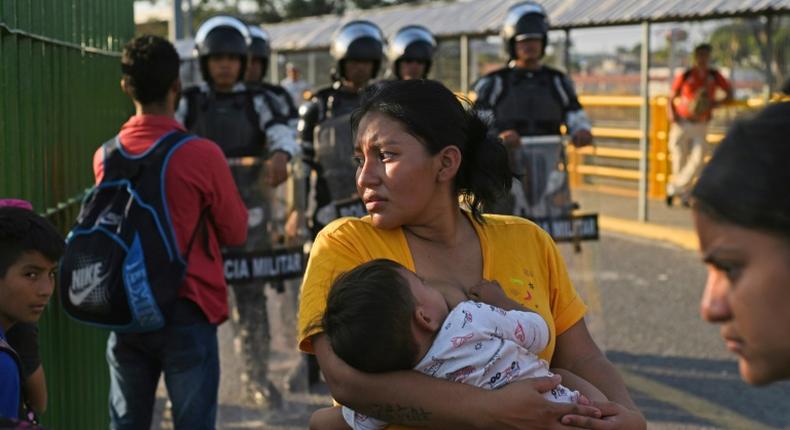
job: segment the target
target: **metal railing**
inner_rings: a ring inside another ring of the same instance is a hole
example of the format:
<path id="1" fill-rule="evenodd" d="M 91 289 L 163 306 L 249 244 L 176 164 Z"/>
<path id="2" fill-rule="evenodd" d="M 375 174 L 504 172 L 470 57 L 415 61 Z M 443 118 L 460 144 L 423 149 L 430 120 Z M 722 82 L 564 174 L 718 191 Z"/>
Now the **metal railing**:
<path id="1" fill-rule="evenodd" d="M 103 141 L 113 136 L 125 118 L 132 113 L 131 105 L 119 88 L 119 59 L 121 46 L 134 35 L 133 0 L 3 0 L 0 4 L 0 197 L 15 197 L 30 200 L 38 212 L 43 213 L 63 232 L 74 223 L 83 191 L 93 183 L 92 164 L 93 153 Z M 41 419 L 45 427 L 57 430 L 78 430 L 107 428 L 109 379 L 105 356 L 107 332 L 76 323 L 64 314 L 54 296 L 39 324 L 39 344 L 49 392 L 48 410 Z"/>
<path id="2" fill-rule="evenodd" d="M 640 157 L 638 142 L 643 133 L 636 127 L 593 127 L 592 132 L 597 141 L 596 145 L 582 148 L 568 147 L 568 171 L 571 185 L 575 187 L 585 187 L 591 178 L 608 178 L 635 184 L 641 178 L 638 167 L 621 166 L 613 168 L 612 164 L 629 164 L 610 162 L 614 160 L 626 160 L 636 165 Z M 670 158 L 668 149 L 669 121 L 667 113 L 667 97 L 652 97 L 650 104 L 651 120 L 648 139 L 649 140 L 648 197 L 659 199 L 666 197 L 666 185 L 671 175 Z M 633 109 L 633 118 L 638 118 L 638 109 L 641 105 L 642 99 L 638 96 L 582 96 L 578 99 L 585 108 L 610 108 Z M 764 105 L 762 97 L 731 102 L 723 109 L 754 109 Z M 604 191 L 608 190 L 617 193 L 637 196 L 637 190 L 633 187 L 608 185 L 598 188 Z M 723 139 L 724 134 L 719 132 L 708 132 L 707 143 L 715 145 Z M 604 142 L 615 140 L 628 144 L 617 146 L 608 146 Z"/>

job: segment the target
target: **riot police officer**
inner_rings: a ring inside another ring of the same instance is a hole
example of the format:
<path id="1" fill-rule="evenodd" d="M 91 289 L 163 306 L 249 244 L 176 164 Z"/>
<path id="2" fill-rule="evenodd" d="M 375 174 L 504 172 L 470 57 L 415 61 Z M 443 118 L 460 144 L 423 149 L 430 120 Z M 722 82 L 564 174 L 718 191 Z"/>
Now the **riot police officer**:
<path id="1" fill-rule="evenodd" d="M 419 25 L 408 25 L 398 30 L 390 40 L 388 46 L 388 58 L 392 66 L 391 72 L 398 80 L 419 79 L 424 79 L 428 76 L 437 44 L 433 35 L 427 28 Z"/>
<path id="2" fill-rule="evenodd" d="M 198 30 L 195 40 L 202 75 L 205 83 L 185 90 L 179 104 L 176 117 L 193 133 L 210 138 L 221 147 L 230 164 L 232 173 L 249 213 L 248 238 L 241 252 L 269 250 L 272 245 L 270 231 L 271 225 L 266 222 L 271 219 L 266 187 L 274 187 L 286 180 L 288 159 L 300 153 L 293 129 L 288 126 L 288 106 L 282 106 L 280 99 L 261 87 L 252 88 L 242 83 L 248 61 L 250 38 L 248 27 L 238 19 L 227 16 L 215 16 L 206 21 Z M 262 283 L 253 281 L 232 283 L 239 321 L 236 327 L 241 343 L 249 394 L 258 404 L 278 407 L 281 403 L 281 396 L 267 376 L 270 341 L 265 296 Z"/>
<path id="3" fill-rule="evenodd" d="M 377 25 L 367 20 L 355 20 L 347 23 L 338 29 L 332 37 L 330 52 L 336 62 L 332 75 L 334 83 L 317 91 L 310 101 L 300 107 L 297 133 L 302 145 L 304 162 L 313 173 L 307 179 L 310 200 L 307 204 L 310 226 L 313 236 L 325 225 L 342 215 L 362 216 L 366 213 L 363 202 L 356 196 L 355 167 L 352 163 L 353 147 L 350 119 L 351 114 L 360 104 L 361 92 L 378 73 L 384 54 L 384 36 Z M 320 379 L 315 355 L 303 355 L 302 363 L 290 374 L 288 382 L 291 390 L 300 390 L 314 385 Z"/>
<path id="4" fill-rule="evenodd" d="M 559 136 L 563 123 L 567 128 L 574 146 L 583 146 L 592 143 L 591 124 L 577 98 L 572 82 L 565 74 L 542 63 L 548 41 L 549 21 L 546 13 L 542 6 L 532 1 L 525 1 L 509 7 L 501 33 L 504 46 L 510 58 L 508 65 L 481 78 L 474 86 L 476 94 L 475 108 L 483 115 L 492 119 L 493 127 L 509 150 L 512 170 L 522 182 L 527 201 L 521 214 L 514 207 L 520 198 L 517 191 L 512 199 L 492 211 L 537 217 L 551 216 L 551 210 L 541 200 L 547 197 L 546 189 L 553 188 L 565 194 L 560 212 L 567 215 L 573 207 L 567 186 L 567 178 L 553 181 L 562 174 L 551 175 L 565 155 L 559 140 L 555 147 L 534 145 L 528 148 L 522 145 L 525 137 L 544 136 Z"/>
<path id="5" fill-rule="evenodd" d="M 356 195 L 355 168 L 350 160 L 353 154 L 353 145 L 351 133 L 350 115 L 359 105 L 360 93 L 377 74 L 380 68 L 383 55 L 384 38 L 380 28 L 370 21 L 359 20 L 346 23 L 333 36 L 330 52 L 336 61 L 336 67 L 333 77 L 335 81 L 330 86 L 317 91 L 311 101 L 300 108 L 300 117 L 297 129 L 302 145 L 305 160 L 316 172 L 312 220 L 312 227 L 315 232 L 342 213 L 338 211 L 339 206 Z M 344 215 L 365 215 L 364 205 L 346 207 Z"/>
<path id="6" fill-rule="evenodd" d="M 289 119 L 289 124 L 295 128 L 298 118 L 298 112 L 289 94 L 282 86 L 265 82 L 264 81 L 269 65 L 271 51 L 270 38 L 267 32 L 255 25 L 248 25 L 250 37 L 249 53 L 244 81 L 248 88 L 256 89 L 262 88 L 272 95 L 278 98 L 278 102 L 274 106 L 282 109 L 280 115 Z"/>

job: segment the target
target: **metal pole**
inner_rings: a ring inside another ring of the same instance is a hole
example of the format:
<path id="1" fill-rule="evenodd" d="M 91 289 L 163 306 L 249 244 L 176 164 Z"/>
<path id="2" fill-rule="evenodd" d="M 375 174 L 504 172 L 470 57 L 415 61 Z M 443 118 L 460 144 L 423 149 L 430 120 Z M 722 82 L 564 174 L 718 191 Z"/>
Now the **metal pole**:
<path id="1" fill-rule="evenodd" d="M 765 83 L 763 89 L 764 102 L 767 105 L 771 98 L 773 90 L 773 76 L 772 72 L 773 56 L 773 39 L 772 35 L 773 25 L 773 16 L 768 14 L 765 18 L 764 30 L 766 34 L 765 55 L 764 61 L 765 63 Z"/>
<path id="2" fill-rule="evenodd" d="M 645 223 L 648 219 L 647 189 L 648 185 L 648 165 L 649 143 L 649 108 L 650 104 L 649 93 L 650 41 L 650 23 L 646 21 L 642 23 L 642 36 L 640 72 L 641 76 L 640 83 L 640 95 L 642 99 L 640 110 L 640 128 L 641 132 L 640 143 L 640 153 L 639 168 L 640 172 L 639 185 L 638 220 Z"/>
<path id="3" fill-rule="evenodd" d="M 182 38 L 184 33 L 183 30 L 183 21 L 182 4 L 181 0 L 173 0 L 173 24 L 170 30 L 170 36 L 171 40 L 178 40 Z"/>
<path id="4" fill-rule="evenodd" d="M 270 69 L 269 74 L 271 81 L 271 83 L 275 84 L 279 84 L 280 79 L 279 78 L 279 55 L 277 51 L 272 51 L 270 56 L 269 69 Z"/>
<path id="5" fill-rule="evenodd" d="M 308 73 L 307 80 L 311 85 L 315 85 L 316 79 L 316 52 L 311 50 L 308 54 Z"/>
<path id="6" fill-rule="evenodd" d="M 570 75 L 572 71 L 571 70 L 572 65 L 571 62 L 571 47 L 570 30 L 568 27 L 564 30 L 565 36 L 563 51 L 563 58 L 564 66 L 566 74 Z"/>
<path id="7" fill-rule="evenodd" d="M 467 94 L 469 91 L 469 40 L 467 35 L 461 35 L 460 38 L 460 87 L 462 93 Z"/>
<path id="8" fill-rule="evenodd" d="M 187 38 L 193 38 L 194 34 L 193 29 L 193 11 L 192 0 L 185 0 L 187 5 L 186 10 L 186 18 L 184 23 L 186 32 L 181 33 Z"/>

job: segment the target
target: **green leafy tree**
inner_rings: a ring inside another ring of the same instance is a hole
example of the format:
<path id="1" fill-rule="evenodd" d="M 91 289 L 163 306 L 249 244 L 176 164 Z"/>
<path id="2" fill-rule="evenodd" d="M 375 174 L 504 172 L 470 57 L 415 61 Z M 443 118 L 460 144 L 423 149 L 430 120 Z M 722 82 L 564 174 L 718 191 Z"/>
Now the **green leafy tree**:
<path id="1" fill-rule="evenodd" d="M 739 67 L 760 70 L 765 68 L 765 59 L 768 49 L 767 37 L 764 24 L 758 19 L 738 19 L 713 29 L 708 41 L 713 47 L 712 56 L 717 63 L 730 68 Z M 789 77 L 790 45 L 790 17 L 783 16 L 773 18 L 772 47 L 772 61 L 770 67 L 776 83 L 780 83 Z"/>

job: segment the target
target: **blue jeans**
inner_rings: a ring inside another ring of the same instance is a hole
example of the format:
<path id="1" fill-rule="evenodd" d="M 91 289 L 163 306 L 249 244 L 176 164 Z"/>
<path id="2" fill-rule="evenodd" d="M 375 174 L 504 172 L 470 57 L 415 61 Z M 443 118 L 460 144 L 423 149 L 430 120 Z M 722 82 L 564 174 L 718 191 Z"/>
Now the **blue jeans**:
<path id="1" fill-rule="evenodd" d="M 137 334 L 120 334 L 112 332 L 108 339 L 107 356 L 110 372 L 110 429 L 115 430 L 150 430 L 156 391 L 161 372 L 165 374 L 165 382 L 172 405 L 173 422 L 176 430 L 215 430 L 220 367 L 218 351 L 217 326 L 205 322 L 186 325 L 169 325 L 159 331 Z"/>

